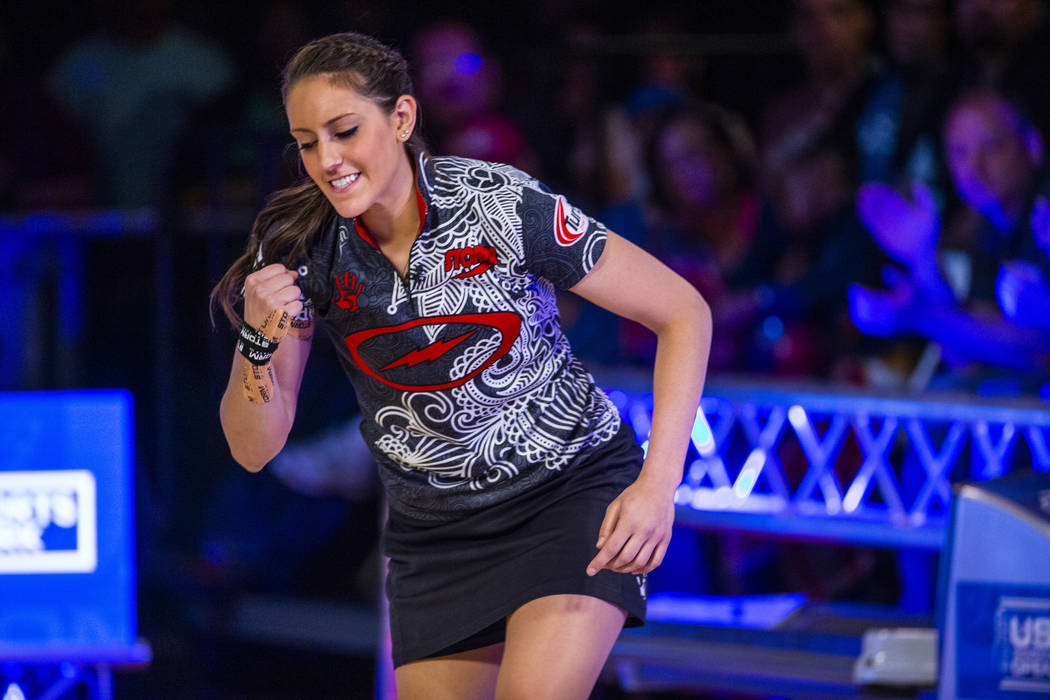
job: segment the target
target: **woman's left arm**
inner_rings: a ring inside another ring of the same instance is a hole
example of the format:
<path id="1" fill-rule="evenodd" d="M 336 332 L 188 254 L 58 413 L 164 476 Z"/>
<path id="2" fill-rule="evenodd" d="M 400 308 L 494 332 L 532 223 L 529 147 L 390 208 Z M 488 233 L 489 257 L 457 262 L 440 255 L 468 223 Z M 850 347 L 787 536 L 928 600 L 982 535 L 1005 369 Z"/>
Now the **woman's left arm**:
<path id="1" fill-rule="evenodd" d="M 605 248 L 594 268 L 570 291 L 620 316 L 639 322 L 657 334 L 657 348 L 653 375 L 654 405 L 651 431 L 646 459 L 637 480 L 608 506 L 596 546 L 600 549 L 586 569 L 589 576 L 603 568 L 630 573 L 647 573 L 660 564 L 670 540 L 674 516 L 673 495 L 682 478 L 683 465 L 704 382 L 712 332 L 711 309 L 694 287 L 651 255 L 613 232 L 609 232 Z"/>

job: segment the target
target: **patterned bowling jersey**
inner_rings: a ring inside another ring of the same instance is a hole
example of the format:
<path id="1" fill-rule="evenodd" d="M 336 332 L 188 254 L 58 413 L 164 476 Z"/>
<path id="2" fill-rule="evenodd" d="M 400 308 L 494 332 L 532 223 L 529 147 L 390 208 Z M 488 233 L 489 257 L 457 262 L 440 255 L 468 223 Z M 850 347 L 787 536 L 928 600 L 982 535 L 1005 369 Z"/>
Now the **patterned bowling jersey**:
<path id="1" fill-rule="evenodd" d="M 615 407 L 572 353 L 560 327 L 554 289 L 571 287 L 589 272 L 605 247 L 606 228 L 531 177 L 509 166 L 455 157 L 422 157 L 417 161 L 417 197 L 422 227 L 411 249 L 407 272 L 403 278 L 357 220 L 338 217 L 318 235 L 300 282 L 313 313 L 335 343 L 340 361 L 354 388 L 363 416 L 361 430 L 375 457 L 391 506 L 412 517 L 442 521 L 507 499 L 567 468 L 613 438 L 622 423 Z"/>

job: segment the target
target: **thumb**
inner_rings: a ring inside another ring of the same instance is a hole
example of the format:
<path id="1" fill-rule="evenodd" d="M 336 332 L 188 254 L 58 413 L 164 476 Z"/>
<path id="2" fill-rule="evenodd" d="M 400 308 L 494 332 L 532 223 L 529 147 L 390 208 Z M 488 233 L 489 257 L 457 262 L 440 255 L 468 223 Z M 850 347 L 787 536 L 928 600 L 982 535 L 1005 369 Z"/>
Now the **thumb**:
<path id="1" fill-rule="evenodd" d="M 908 281 L 906 273 L 896 266 L 890 265 L 885 265 L 882 270 L 882 275 L 884 283 L 888 288 L 894 288 Z"/>
<path id="2" fill-rule="evenodd" d="M 914 203 L 925 211 L 936 211 L 937 207 L 932 190 L 921 180 L 917 179 L 912 182 L 912 194 Z"/>

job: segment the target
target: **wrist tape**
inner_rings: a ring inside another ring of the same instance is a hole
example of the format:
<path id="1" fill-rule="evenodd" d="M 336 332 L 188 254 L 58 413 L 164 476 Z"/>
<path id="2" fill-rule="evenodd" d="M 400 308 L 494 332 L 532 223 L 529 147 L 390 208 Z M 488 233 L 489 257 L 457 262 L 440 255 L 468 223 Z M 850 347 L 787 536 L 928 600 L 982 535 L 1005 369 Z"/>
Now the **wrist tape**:
<path id="1" fill-rule="evenodd" d="M 242 324 L 236 346 L 237 350 L 253 365 L 263 365 L 267 364 L 278 347 L 278 343 L 247 324 Z"/>

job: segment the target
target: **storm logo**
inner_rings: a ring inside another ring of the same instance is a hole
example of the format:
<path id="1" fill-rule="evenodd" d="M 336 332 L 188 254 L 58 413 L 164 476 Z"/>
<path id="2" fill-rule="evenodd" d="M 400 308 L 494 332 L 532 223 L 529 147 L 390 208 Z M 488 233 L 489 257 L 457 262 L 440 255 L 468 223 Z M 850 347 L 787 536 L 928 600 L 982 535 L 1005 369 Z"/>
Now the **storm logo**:
<path id="1" fill-rule="evenodd" d="M 508 353 L 520 333 L 521 319 L 516 314 L 508 312 L 426 317 L 393 326 L 365 330 L 346 336 L 345 342 L 353 360 L 366 374 L 391 387 L 406 391 L 428 391 L 454 388 L 471 380 Z M 494 332 L 500 336 L 499 345 L 472 370 L 464 376 L 434 384 L 412 384 L 404 381 L 405 371 L 425 363 L 432 363 L 456 348 L 463 349 L 465 342 L 471 339 L 478 341 L 491 337 Z M 397 354 L 377 368 L 363 358 L 362 349 L 384 355 L 383 347 L 404 347 L 403 342 L 417 339 L 419 334 L 411 332 L 421 326 L 448 326 L 461 326 L 457 330 L 422 347 L 416 347 L 407 353 Z M 397 334 L 404 334 L 403 338 L 396 338 Z"/>
<path id="2" fill-rule="evenodd" d="M 499 262 L 496 249 L 489 246 L 476 246 L 453 249 L 445 252 L 445 264 L 444 268 L 446 272 L 463 269 L 463 271 L 453 277 L 458 279 L 475 276 L 484 273 Z"/>
<path id="3" fill-rule="evenodd" d="M 572 246 L 587 230 L 587 220 L 582 211 L 568 203 L 564 196 L 558 195 L 554 216 L 554 228 L 555 238 L 560 246 Z"/>

